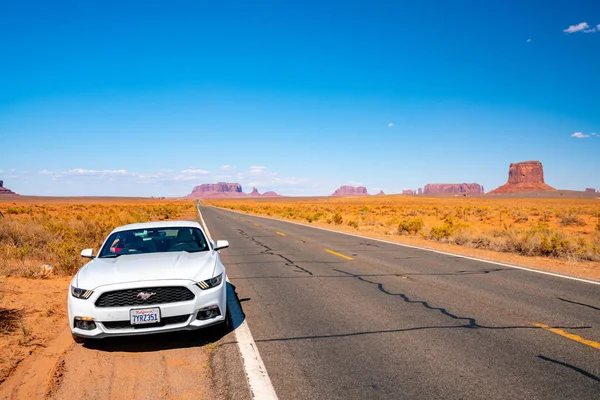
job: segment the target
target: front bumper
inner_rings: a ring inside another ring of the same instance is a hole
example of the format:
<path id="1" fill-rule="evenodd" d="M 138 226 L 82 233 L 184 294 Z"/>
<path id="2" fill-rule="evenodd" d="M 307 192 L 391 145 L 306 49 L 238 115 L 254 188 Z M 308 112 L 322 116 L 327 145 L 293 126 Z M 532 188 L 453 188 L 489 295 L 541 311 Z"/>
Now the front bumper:
<path id="1" fill-rule="evenodd" d="M 68 303 L 68 316 L 71 331 L 73 335 L 87 338 L 102 338 L 115 336 L 127 336 L 200 329 L 223 322 L 226 317 L 226 277 L 224 276 L 221 285 L 207 290 L 202 290 L 189 280 L 148 281 L 104 286 L 96 289 L 89 299 L 75 299 L 69 292 Z M 173 303 L 116 307 L 95 307 L 95 302 L 101 294 L 110 291 L 129 289 L 140 289 L 160 286 L 185 286 L 196 295 L 192 300 Z M 141 308 L 160 308 L 161 323 L 154 325 L 138 325 L 134 328 L 128 324 L 130 317 L 130 310 Z M 92 318 L 96 325 L 94 329 L 88 330 L 75 327 L 75 318 Z M 217 306 L 219 310 L 219 315 L 208 319 L 198 319 L 198 314 L 201 310 L 212 306 Z"/>

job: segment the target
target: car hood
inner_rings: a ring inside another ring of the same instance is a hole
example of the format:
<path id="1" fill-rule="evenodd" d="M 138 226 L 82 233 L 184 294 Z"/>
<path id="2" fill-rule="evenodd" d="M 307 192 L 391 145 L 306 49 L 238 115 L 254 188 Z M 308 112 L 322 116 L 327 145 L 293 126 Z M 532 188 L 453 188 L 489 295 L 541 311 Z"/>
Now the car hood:
<path id="1" fill-rule="evenodd" d="M 197 281 L 211 278 L 214 270 L 216 258 L 211 251 L 194 253 L 180 252 L 152 253 L 133 255 L 124 255 L 114 258 L 95 258 L 79 270 L 77 277 L 77 287 L 93 290 L 100 286 L 112 284 L 153 280 L 186 279 Z"/>

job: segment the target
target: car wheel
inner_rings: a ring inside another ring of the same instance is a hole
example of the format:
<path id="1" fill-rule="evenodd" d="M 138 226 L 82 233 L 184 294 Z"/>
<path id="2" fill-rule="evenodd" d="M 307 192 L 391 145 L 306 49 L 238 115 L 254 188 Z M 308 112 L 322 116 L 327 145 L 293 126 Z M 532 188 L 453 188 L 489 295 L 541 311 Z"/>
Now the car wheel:
<path id="1" fill-rule="evenodd" d="M 72 334 L 72 337 L 75 343 L 82 344 L 86 343 L 87 341 L 87 339 L 83 337 L 77 336 Z"/>
<path id="2" fill-rule="evenodd" d="M 226 315 L 224 321 L 218 324 L 213 326 L 212 329 L 214 333 L 220 336 L 223 336 L 230 332 L 232 328 L 231 316 L 230 315 L 229 310 L 227 310 Z"/>

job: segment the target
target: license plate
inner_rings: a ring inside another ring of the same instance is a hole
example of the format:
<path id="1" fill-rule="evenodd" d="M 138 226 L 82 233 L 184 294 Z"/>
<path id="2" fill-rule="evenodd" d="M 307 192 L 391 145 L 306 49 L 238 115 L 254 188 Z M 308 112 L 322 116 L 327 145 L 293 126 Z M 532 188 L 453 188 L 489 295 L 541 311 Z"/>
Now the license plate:
<path id="1" fill-rule="evenodd" d="M 156 308 L 136 309 L 130 310 L 130 321 L 131 325 L 151 324 L 160 322 L 160 310 L 157 306 Z"/>

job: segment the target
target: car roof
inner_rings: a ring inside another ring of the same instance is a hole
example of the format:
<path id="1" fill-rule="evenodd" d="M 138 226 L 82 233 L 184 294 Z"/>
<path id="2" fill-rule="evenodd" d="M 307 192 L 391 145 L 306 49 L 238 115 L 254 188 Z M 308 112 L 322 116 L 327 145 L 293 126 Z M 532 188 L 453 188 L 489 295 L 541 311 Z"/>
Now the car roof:
<path id="1" fill-rule="evenodd" d="M 203 231 L 202 227 L 199 223 L 195 221 L 185 220 L 174 220 L 170 221 L 162 221 L 139 223 L 129 224 L 117 227 L 111 233 L 119 232 L 123 231 L 139 229 L 168 228 L 171 227 L 186 227 L 199 228 Z"/>

